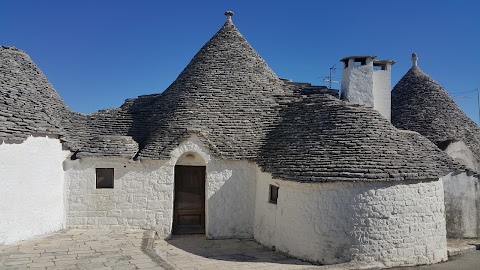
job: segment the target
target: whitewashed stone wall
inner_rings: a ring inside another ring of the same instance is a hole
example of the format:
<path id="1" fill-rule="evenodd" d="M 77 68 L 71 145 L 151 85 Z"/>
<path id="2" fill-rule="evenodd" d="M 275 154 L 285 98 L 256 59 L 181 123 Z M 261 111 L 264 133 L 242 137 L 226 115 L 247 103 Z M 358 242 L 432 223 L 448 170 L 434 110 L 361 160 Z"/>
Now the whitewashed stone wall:
<path id="1" fill-rule="evenodd" d="M 465 173 L 450 173 L 442 178 L 444 184 L 445 196 L 446 220 L 447 236 L 450 238 L 461 238 L 480 237 L 480 202 L 479 179 L 473 175 L 469 175 Z"/>
<path id="2" fill-rule="evenodd" d="M 247 162 L 233 161 L 220 161 L 214 160 L 203 146 L 196 136 L 192 136 L 172 151 L 170 160 L 160 161 L 133 161 L 125 159 L 87 158 L 67 162 L 66 175 L 68 190 L 67 225 L 71 227 L 133 227 L 155 229 L 161 236 L 167 237 L 171 234 L 173 217 L 174 177 L 174 171 L 175 165 L 206 165 L 206 235 L 210 238 L 249 238 L 253 236 L 253 214 L 255 194 L 255 167 Z M 114 189 L 96 189 L 95 168 L 115 168 Z M 195 154 L 196 158 L 190 161 L 181 158 L 190 153 Z"/>
<path id="3" fill-rule="evenodd" d="M 256 169 L 255 165 L 250 163 L 237 161 L 216 161 L 207 166 L 207 194 L 206 198 L 207 238 L 253 238 L 253 228 L 255 201 Z"/>
<path id="4" fill-rule="evenodd" d="M 451 238 L 480 237 L 480 190 L 478 177 L 466 172 L 460 173 L 451 173 L 443 177 L 444 188 L 445 192 L 446 222 L 447 236 Z M 480 171 L 480 168 L 478 159 L 463 141 L 456 141 L 449 144 L 444 151 L 447 155 L 459 163 L 474 171 Z"/>
<path id="5" fill-rule="evenodd" d="M 368 107 L 372 107 L 379 112 L 389 121 L 391 121 L 391 62 L 381 63 L 385 65 L 385 70 L 374 70 L 374 61 L 372 57 L 366 57 L 365 65 L 356 66 L 354 62 L 355 58 L 348 59 L 348 67 L 345 67 L 342 72 L 341 91 L 341 98 L 355 104 L 363 105 Z"/>
<path id="6" fill-rule="evenodd" d="M 479 161 L 475 155 L 468 147 L 463 141 L 457 141 L 449 144 L 447 148 L 444 151 L 446 154 L 459 163 L 463 165 L 472 170 L 479 172 L 480 170 L 480 166 Z"/>
<path id="7" fill-rule="evenodd" d="M 391 121 L 391 65 L 387 64 L 387 70 L 373 70 L 373 91 L 374 105 L 374 109 L 378 111 L 389 121 Z"/>
<path id="8" fill-rule="evenodd" d="M 378 261 L 388 267 L 404 265 L 428 264 L 447 260 L 443 191 L 443 181 L 391 183 L 386 182 L 324 183 L 310 184 L 272 179 L 269 174 L 259 172 L 257 187 L 254 233 L 255 239 L 267 247 L 273 247 L 277 250 L 310 261 L 329 264 L 351 261 Z M 279 196 L 277 205 L 268 202 L 269 184 L 279 185 Z"/>
<path id="9" fill-rule="evenodd" d="M 9 244 L 36 236 L 53 232 L 64 228 L 65 223 L 64 214 L 64 178 L 62 163 L 70 152 L 62 150 L 62 146 L 59 140 L 46 137 L 30 137 L 20 144 L 0 144 L 0 245 Z"/>
<path id="10" fill-rule="evenodd" d="M 361 66 L 355 66 L 353 59 L 354 58 L 350 58 L 348 67 L 344 68 L 342 73 L 341 88 L 341 95 L 342 99 L 346 100 L 352 103 L 357 104 L 364 105 L 370 107 L 374 107 L 373 86 L 373 58 L 367 58 L 366 64 Z"/>
<path id="11" fill-rule="evenodd" d="M 173 182 L 170 178 L 174 173 L 162 166 L 167 162 L 132 162 L 126 159 L 110 159 L 84 158 L 84 159 L 67 162 L 66 178 L 68 187 L 67 227 L 88 227 L 103 228 L 120 227 L 155 228 L 162 235 L 168 235 L 171 229 L 170 223 L 173 206 Z M 114 189 L 96 189 L 96 168 L 114 168 Z"/>

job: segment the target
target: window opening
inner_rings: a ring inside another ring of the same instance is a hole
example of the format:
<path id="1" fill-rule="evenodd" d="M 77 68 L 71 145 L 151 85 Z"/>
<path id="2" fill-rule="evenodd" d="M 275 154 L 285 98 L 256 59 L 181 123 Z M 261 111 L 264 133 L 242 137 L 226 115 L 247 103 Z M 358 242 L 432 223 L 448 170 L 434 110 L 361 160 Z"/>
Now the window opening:
<path id="1" fill-rule="evenodd" d="M 114 186 L 114 169 L 112 168 L 97 168 L 96 171 L 96 188 L 98 189 L 109 188 L 113 188 Z"/>
<path id="2" fill-rule="evenodd" d="M 269 198 L 269 202 L 273 204 L 277 204 L 278 197 L 278 193 L 279 187 L 274 185 L 270 185 Z"/>

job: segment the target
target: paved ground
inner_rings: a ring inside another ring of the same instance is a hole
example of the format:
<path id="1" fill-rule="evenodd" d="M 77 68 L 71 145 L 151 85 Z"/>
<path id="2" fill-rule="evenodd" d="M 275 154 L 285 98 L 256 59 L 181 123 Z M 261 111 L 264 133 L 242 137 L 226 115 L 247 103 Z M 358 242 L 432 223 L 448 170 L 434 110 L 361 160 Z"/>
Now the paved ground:
<path id="1" fill-rule="evenodd" d="M 64 270 L 75 269 L 87 269 L 91 270 L 104 269 L 159 269 L 157 263 L 153 262 L 151 258 L 141 250 L 143 234 L 144 230 L 125 230 L 121 231 L 107 230 L 91 230 L 71 229 L 59 232 L 48 236 L 40 237 L 31 240 L 23 241 L 13 245 L 0 247 L 0 269 L 4 270 L 17 269 L 60 269 Z"/>
<path id="2" fill-rule="evenodd" d="M 251 240 L 235 240 L 231 239 L 225 240 L 205 240 L 205 236 L 175 236 L 170 240 L 166 241 L 160 240 L 156 240 L 155 250 L 158 255 L 169 265 L 174 269 L 196 269 L 196 270 L 219 269 L 304 269 L 311 264 L 287 257 L 277 252 L 274 252 L 259 245 Z"/>
<path id="3" fill-rule="evenodd" d="M 205 240 L 203 236 L 176 236 L 168 241 L 156 240 L 154 245 L 151 232 L 140 230 L 96 230 L 71 229 L 6 246 L 0 247 L 0 270 L 21 269 L 41 269 L 45 270 L 56 269 L 68 270 L 73 269 L 87 269 L 91 270 L 104 269 L 144 269 L 164 269 L 203 270 L 212 269 L 219 270 L 226 269 L 230 270 L 239 269 L 290 269 L 294 270 L 349 269 L 369 269 L 372 265 L 365 264 L 344 264 L 328 266 L 322 266 L 314 265 L 291 258 L 265 248 L 250 240 Z M 448 262 L 431 266 L 424 266 L 396 269 L 440 269 L 480 269 L 480 251 L 473 251 L 467 254 L 459 256 Z M 463 243 L 457 243 L 458 248 L 462 247 Z"/>
<path id="4" fill-rule="evenodd" d="M 471 252 L 453 257 L 449 259 L 449 261 L 432 265 L 420 266 L 412 267 L 394 268 L 391 270 L 451 270 L 455 269 L 458 270 L 480 270 L 480 250 L 476 250 L 478 251 Z"/>

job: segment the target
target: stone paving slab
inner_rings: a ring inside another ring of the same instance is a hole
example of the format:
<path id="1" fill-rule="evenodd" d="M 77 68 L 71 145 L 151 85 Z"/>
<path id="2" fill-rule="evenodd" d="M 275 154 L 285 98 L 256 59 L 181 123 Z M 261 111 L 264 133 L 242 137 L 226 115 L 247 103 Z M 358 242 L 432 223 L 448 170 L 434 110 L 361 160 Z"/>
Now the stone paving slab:
<path id="1" fill-rule="evenodd" d="M 44 236 L 10 245 L 0 247 L 0 269 L 4 270 L 23 269 L 63 270 L 78 269 L 100 270 L 115 269 L 163 269 L 146 254 L 142 250 L 142 245 L 144 230 L 98 230 L 76 229 L 68 229 L 50 235 Z"/>
<path id="2" fill-rule="evenodd" d="M 175 236 L 171 239 L 166 241 L 158 239 L 155 243 L 155 251 L 164 261 L 174 269 L 194 269 L 198 270 L 219 269 L 305 269 L 306 266 L 312 266 L 311 264 L 287 257 L 277 252 L 274 252 L 259 245 L 252 240 L 240 240 L 236 239 L 216 240 L 205 240 L 205 235 L 190 235 L 186 236 Z"/>
<path id="3" fill-rule="evenodd" d="M 318 270 L 323 269 L 334 270 L 357 269 L 380 269 L 382 264 L 360 263 L 349 263 L 323 266 L 315 265 L 292 258 L 263 247 L 254 241 L 233 239 L 221 240 L 206 240 L 204 235 L 176 236 L 169 240 L 154 240 L 154 231 L 134 230 L 113 230 L 69 229 L 52 234 L 6 246 L 0 246 L 0 270 L 34 269 L 51 270 L 56 269 L 67 270 L 88 269 L 96 270 L 119 269 L 166 270 L 177 269 L 190 270 L 253 269 Z M 474 250 L 475 244 L 480 244 L 479 239 L 470 239 L 466 240 L 449 240 L 449 252 L 461 252 Z"/>
<path id="4" fill-rule="evenodd" d="M 289 270 L 316 270 L 327 269 L 332 270 L 339 269 L 370 269 L 382 266 L 378 264 L 351 263 L 321 266 L 302 261 L 268 249 L 251 240 L 225 239 L 227 240 L 206 240 L 204 235 L 191 235 L 187 236 L 175 236 L 171 239 L 166 241 L 158 239 L 155 243 L 155 251 L 171 269 L 213 270 L 224 269 L 245 269 L 278 270 L 282 269 Z"/>
<path id="5" fill-rule="evenodd" d="M 80 269 L 99 270 L 116 269 L 120 270 L 127 269 L 157 270 L 162 269 L 204 270 L 213 269 L 217 270 L 226 269 L 232 270 L 239 269 L 270 269 L 274 270 L 285 269 L 299 270 L 308 269 L 314 270 L 321 269 L 366 269 L 370 268 L 358 264 L 352 265 L 347 264 L 327 266 L 319 266 L 291 258 L 263 247 L 252 240 L 206 240 L 204 236 L 176 236 L 172 239 L 167 241 L 161 240 L 152 241 L 154 236 L 153 231 L 135 230 L 114 230 L 68 229 L 52 234 L 6 246 L 0 246 L 0 270 L 32 269 L 53 270 L 75 270 Z"/>
<path id="6" fill-rule="evenodd" d="M 449 257 L 456 256 L 458 255 L 476 251 L 480 246 L 480 238 L 473 238 L 469 239 L 447 239 L 448 251 L 448 255 Z"/>

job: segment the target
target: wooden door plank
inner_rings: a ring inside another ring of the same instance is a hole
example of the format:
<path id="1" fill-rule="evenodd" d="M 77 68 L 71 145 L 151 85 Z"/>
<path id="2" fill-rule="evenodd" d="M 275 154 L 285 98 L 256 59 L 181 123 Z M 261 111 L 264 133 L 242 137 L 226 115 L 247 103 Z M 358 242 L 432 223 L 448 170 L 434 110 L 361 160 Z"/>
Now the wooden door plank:
<path id="1" fill-rule="evenodd" d="M 173 229 L 173 234 L 182 234 L 205 233 L 205 178 L 206 166 L 175 166 L 174 187 L 174 206 Z M 196 223 L 195 220 L 199 220 Z"/>

